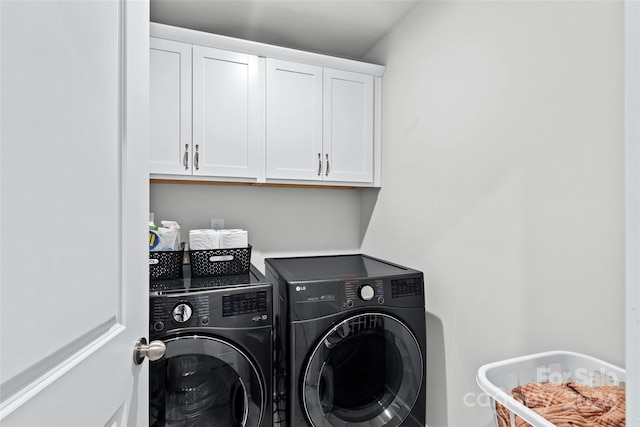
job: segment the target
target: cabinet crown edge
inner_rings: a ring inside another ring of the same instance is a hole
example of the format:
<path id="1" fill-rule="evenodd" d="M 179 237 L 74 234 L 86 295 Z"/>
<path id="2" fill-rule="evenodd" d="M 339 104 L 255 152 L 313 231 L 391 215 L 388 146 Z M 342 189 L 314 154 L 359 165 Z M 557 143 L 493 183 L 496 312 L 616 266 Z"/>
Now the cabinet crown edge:
<path id="1" fill-rule="evenodd" d="M 150 22 L 150 36 L 152 37 L 172 40 L 197 45 L 244 53 L 253 55 L 302 63 L 367 74 L 377 77 L 383 77 L 385 70 L 385 66 L 361 61 L 294 49 L 225 36 L 163 24 Z"/>

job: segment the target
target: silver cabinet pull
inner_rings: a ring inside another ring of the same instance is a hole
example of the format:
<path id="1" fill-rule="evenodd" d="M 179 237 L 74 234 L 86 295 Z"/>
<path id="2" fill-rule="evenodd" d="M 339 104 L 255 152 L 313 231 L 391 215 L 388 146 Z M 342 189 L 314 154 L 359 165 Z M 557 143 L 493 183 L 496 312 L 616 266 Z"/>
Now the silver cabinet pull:
<path id="1" fill-rule="evenodd" d="M 321 153 L 318 153 L 318 173 L 317 171 L 318 176 L 321 176 L 322 170 L 322 164 Z"/>
<path id="2" fill-rule="evenodd" d="M 183 165 L 185 168 L 185 170 L 188 170 L 189 166 L 188 153 L 189 144 L 185 144 L 185 152 L 183 158 Z"/>
<path id="3" fill-rule="evenodd" d="M 325 176 L 328 176 L 330 172 L 330 169 L 329 156 L 330 155 L 326 154 L 326 167 Z"/>
<path id="4" fill-rule="evenodd" d="M 196 144 L 195 146 L 195 150 L 194 165 L 197 171 L 198 169 L 199 171 L 199 145 Z"/>
<path id="5" fill-rule="evenodd" d="M 160 360 L 164 355 L 166 351 L 166 346 L 164 342 L 159 340 L 155 340 L 147 345 L 147 340 L 143 337 L 139 339 L 134 348 L 133 360 L 136 365 L 140 365 L 144 360 L 145 357 L 148 357 L 150 361 Z"/>

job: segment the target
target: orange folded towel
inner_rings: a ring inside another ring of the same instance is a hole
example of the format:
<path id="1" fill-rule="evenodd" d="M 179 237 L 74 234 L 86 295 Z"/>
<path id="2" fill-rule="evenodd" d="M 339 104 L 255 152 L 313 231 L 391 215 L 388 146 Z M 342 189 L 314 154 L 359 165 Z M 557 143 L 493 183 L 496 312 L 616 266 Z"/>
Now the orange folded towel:
<path id="1" fill-rule="evenodd" d="M 511 396 L 516 400 L 534 411 L 556 426 L 561 427 L 625 427 L 625 392 L 622 387 L 610 385 L 591 387 L 573 381 L 560 384 L 548 383 L 532 383 L 514 388 L 511 392 Z M 509 410 L 496 401 L 496 407 L 499 427 L 510 427 Z M 516 427 L 526 427 L 531 425 L 516 416 L 515 421 Z"/>

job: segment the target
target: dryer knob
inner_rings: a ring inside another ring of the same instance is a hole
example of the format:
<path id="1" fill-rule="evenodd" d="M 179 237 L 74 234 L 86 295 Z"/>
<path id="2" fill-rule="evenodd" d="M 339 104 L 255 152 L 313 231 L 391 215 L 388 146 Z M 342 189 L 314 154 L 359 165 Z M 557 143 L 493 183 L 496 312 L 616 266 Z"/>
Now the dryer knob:
<path id="1" fill-rule="evenodd" d="M 359 290 L 359 295 L 361 299 L 365 301 L 369 301 L 373 299 L 375 292 L 373 288 L 369 285 L 363 285 Z"/>

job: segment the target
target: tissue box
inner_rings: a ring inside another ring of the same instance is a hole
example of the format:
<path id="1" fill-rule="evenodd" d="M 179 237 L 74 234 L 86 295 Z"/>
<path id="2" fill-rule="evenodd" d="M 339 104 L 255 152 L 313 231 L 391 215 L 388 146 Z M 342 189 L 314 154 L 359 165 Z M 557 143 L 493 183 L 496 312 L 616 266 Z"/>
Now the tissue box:
<path id="1" fill-rule="evenodd" d="M 149 252 L 149 272 L 150 280 L 168 280 L 182 278 L 183 276 L 183 271 L 182 267 L 184 254 L 184 243 L 182 243 L 181 249 L 172 251 L 161 251 Z"/>
<path id="2" fill-rule="evenodd" d="M 250 268 L 251 244 L 244 248 L 205 250 L 189 250 L 192 277 L 218 276 L 240 274 L 248 273 Z"/>

